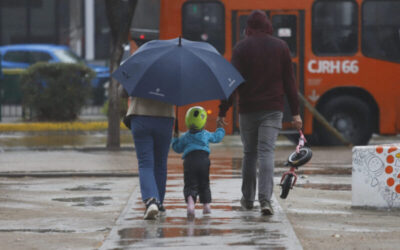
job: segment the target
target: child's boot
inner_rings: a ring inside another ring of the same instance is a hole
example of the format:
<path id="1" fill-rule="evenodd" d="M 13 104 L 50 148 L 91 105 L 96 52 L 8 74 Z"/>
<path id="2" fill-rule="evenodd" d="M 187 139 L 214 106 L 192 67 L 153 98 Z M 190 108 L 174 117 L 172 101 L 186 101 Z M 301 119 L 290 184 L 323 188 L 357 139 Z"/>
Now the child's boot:
<path id="1" fill-rule="evenodd" d="M 194 217 L 195 215 L 195 204 L 192 196 L 188 196 L 187 201 L 187 216 L 190 217 Z"/>
<path id="2" fill-rule="evenodd" d="M 208 203 L 204 203 L 203 208 L 203 214 L 210 214 L 211 212 L 210 204 Z"/>

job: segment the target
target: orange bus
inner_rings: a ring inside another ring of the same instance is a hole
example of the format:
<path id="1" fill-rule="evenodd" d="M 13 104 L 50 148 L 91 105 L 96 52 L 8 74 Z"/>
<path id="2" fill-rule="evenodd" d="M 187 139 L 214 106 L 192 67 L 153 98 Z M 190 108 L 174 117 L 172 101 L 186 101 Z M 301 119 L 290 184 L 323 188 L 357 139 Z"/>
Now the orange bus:
<path id="1" fill-rule="evenodd" d="M 355 145 L 367 144 L 373 133 L 391 135 L 399 133 L 400 127 L 400 1 L 396 0 L 261 0 L 224 0 L 216 1 L 176 0 L 141 0 L 138 4 L 134 18 L 141 16 L 148 21 L 152 19 L 156 24 L 150 29 L 136 25 L 147 23 L 134 21 L 131 35 L 132 41 L 139 45 L 150 39 L 171 39 L 181 35 L 188 40 L 206 41 L 214 45 L 226 59 L 230 60 L 234 46 L 243 37 L 247 17 L 252 10 L 257 9 L 264 10 L 273 23 L 274 35 L 286 41 L 291 51 L 292 59 L 296 74 L 299 92 L 340 132 Z M 304 132 L 312 144 L 327 145 L 334 145 L 339 143 L 312 115 L 303 105 L 301 112 L 304 123 Z M 218 111 L 219 101 L 208 101 L 198 104 L 206 108 L 209 114 L 207 129 L 214 130 Z M 238 118 L 237 109 L 234 104 L 227 116 L 228 126 L 227 133 L 238 133 Z M 293 139 L 296 132 L 290 129 L 290 111 L 286 105 L 282 133 Z M 184 115 L 188 106 L 179 108 L 180 129 L 184 128 Z M 145 5 L 150 6 L 156 15 L 145 15 L 141 9 Z"/>

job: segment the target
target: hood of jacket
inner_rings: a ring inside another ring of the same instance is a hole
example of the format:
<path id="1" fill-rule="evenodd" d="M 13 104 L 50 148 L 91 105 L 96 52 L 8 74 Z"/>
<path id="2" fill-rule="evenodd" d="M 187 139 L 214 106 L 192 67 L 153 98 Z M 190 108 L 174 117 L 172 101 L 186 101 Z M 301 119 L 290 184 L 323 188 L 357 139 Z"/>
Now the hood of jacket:
<path id="1" fill-rule="evenodd" d="M 246 29 L 246 35 L 250 36 L 258 34 L 267 34 L 272 35 L 273 31 L 272 23 L 271 22 L 268 18 L 265 12 L 258 10 L 254 10 L 249 16 L 247 20 Z"/>

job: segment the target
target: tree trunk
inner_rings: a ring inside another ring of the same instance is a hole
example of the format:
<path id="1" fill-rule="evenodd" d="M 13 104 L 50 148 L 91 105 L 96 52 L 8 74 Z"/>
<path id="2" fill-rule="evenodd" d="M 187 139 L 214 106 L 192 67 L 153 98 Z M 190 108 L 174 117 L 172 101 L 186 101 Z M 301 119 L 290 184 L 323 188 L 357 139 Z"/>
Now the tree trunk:
<path id="1" fill-rule="evenodd" d="M 127 1 L 119 0 L 105 0 L 107 18 L 110 27 L 112 40 L 111 48 L 110 67 L 110 73 L 114 72 L 119 66 L 123 55 L 123 44 L 127 42 L 129 32 L 135 8 L 137 4 L 137 0 L 131 0 Z M 115 79 L 111 78 L 108 93 L 109 94 L 108 120 L 107 149 L 116 149 L 120 148 L 120 98 L 118 94 L 118 88 L 119 84 Z"/>
<path id="2" fill-rule="evenodd" d="M 108 115 L 107 113 L 108 119 L 108 123 L 107 144 L 107 148 L 112 149 L 118 149 L 120 146 L 120 97 L 118 94 L 118 89 L 119 83 L 113 78 L 111 78 L 110 83 L 108 90 L 109 99 Z M 119 65 L 120 59 L 117 59 L 122 57 L 123 50 L 121 45 L 121 47 L 116 47 L 113 51 L 111 55 L 110 67 L 110 71 L 113 72 L 117 69 Z"/>

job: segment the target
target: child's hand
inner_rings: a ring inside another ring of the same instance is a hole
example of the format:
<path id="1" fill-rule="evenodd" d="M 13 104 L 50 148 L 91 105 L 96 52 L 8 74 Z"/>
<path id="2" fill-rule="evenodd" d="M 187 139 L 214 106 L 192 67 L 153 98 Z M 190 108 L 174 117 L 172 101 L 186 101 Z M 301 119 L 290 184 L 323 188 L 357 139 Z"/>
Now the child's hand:
<path id="1" fill-rule="evenodd" d="M 218 117 L 216 123 L 217 121 L 217 128 L 220 128 L 226 126 L 227 124 L 224 118 L 225 117 Z"/>
<path id="2" fill-rule="evenodd" d="M 178 138 L 179 136 L 179 132 L 174 131 L 173 136 L 174 138 Z"/>

